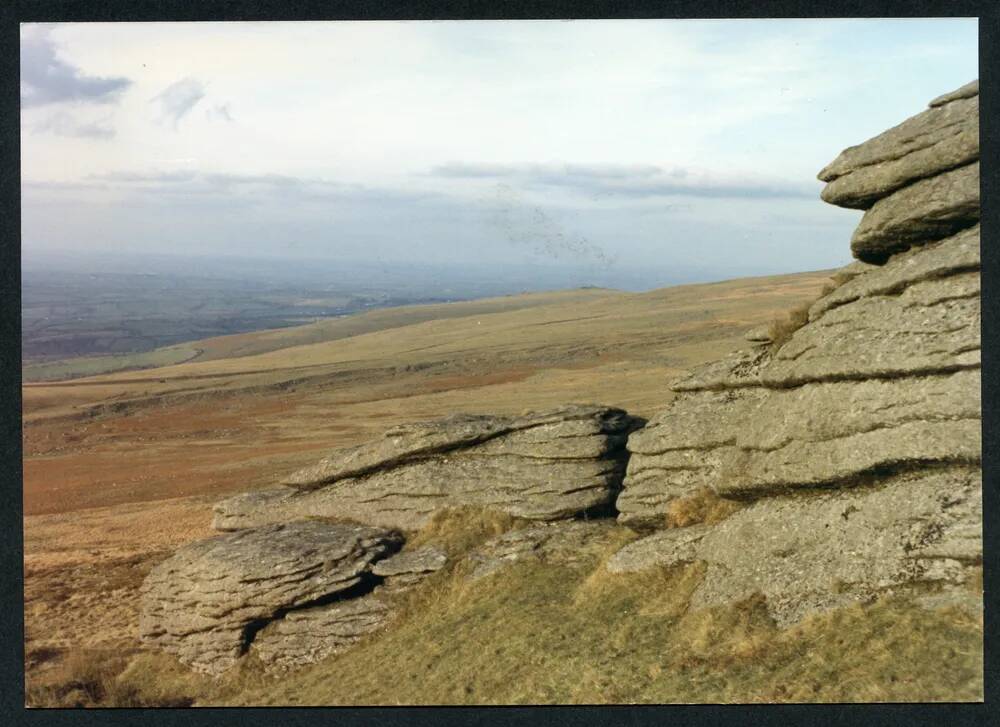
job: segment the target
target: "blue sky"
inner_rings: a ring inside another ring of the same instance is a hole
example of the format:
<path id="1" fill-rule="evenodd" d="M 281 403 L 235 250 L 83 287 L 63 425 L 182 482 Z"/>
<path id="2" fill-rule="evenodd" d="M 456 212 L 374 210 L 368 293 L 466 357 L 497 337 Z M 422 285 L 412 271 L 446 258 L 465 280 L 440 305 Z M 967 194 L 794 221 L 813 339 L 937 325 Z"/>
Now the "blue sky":
<path id="1" fill-rule="evenodd" d="M 815 174 L 843 148 L 863 141 L 925 108 L 928 100 L 978 77 L 977 22 L 973 19 L 897 20 L 615 21 L 61 24 L 22 26 L 22 233 L 26 257 L 57 250 L 301 258 L 413 260 L 453 263 L 589 265 L 707 279 L 833 267 L 849 261 L 848 240 L 860 214 L 821 203 Z"/>

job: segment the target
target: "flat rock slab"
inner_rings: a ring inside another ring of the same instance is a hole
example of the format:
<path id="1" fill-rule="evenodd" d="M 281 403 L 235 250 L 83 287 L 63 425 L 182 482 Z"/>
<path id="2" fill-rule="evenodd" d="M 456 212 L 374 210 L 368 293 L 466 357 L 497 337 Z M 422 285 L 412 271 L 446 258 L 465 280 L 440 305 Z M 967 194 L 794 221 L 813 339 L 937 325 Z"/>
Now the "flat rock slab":
<path id="1" fill-rule="evenodd" d="M 874 470 L 934 462 L 956 462 L 975 463 L 981 461 L 981 371 L 969 370 L 948 374 L 887 380 L 876 379 L 816 384 L 771 393 L 765 403 L 747 418 L 720 467 L 714 489 L 729 497 L 759 497 L 772 490 L 852 481 L 855 477 Z"/>
<path id="2" fill-rule="evenodd" d="M 230 668 L 245 650 L 251 626 L 277 617 L 281 612 L 334 596 L 356 586 L 375 561 L 400 547 L 402 540 L 396 532 L 363 526 L 312 521 L 299 521 L 226 534 L 187 545 L 151 571 L 141 587 L 140 638 L 176 655 L 184 663 L 205 673 L 218 674 Z"/>
<path id="3" fill-rule="evenodd" d="M 745 388 L 760 386 L 760 371 L 770 358 L 770 351 L 766 348 L 756 346 L 735 351 L 718 360 L 697 367 L 671 385 L 671 390 L 678 392 L 701 391 L 716 391 Z"/>
<path id="4" fill-rule="evenodd" d="M 828 294 L 820 298 L 809 308 L 809 321 L 815 321 L 829 310 L 865 297 L 898 295 L 915 283 L 980 270 L 980 226 L 978 224 L 955 235 L 929 245 L 916 247 L 908 251 L 894 255 L 884 266 L 869 266 L 864 274 L 855 276 Z"/>
<path id="5" fill-rule="evenodd" d="M 864 215 L 851 240 L 851 250 L 858 259 L 874 263 L 884 262 L 890 255 L 905 250 L 911 246 L 938 240 L 978 223 L 980 215 L 980 174 L 978 161 L 913 183 L 876 202 Z"/>
<path id="6" fill-rule="evenodd" d="M 929 103 L 930 107 L 942 106 L 956 100 L 964 98 L 970 98 L 979 95 L 979 80 L 976 79 L 954 91 L 942 95 L 937 97 Z"/>
<path id="7" fill-rule="evenodd" d="M 772 342 L 773 338 L 770 325 L 759 325 L 748 330 L 744 336 L 745 340 L 754 343 L 760 343 L 764 344 Z"/>
<path id="8" fill-rule="evenodd" d="M 877 201 L 908 184 L 979 160 L 979 109 L 978 86 L 976 82 L 932 101 L 930 108 L 862 144 L 846 149 L 817 176 L 828 183 L 821 193 L 823 201 L 849 208 L 868 209 Z"/>
<path id="9" fill-rule="evenodd" d="M 877 486 L 763 499 L 714 526 L 668 529 L 627 545 L 607 562 L 608 571 L 622 573 L 699 561 L 709 564 L 705 577 L 691 598 L 694 609 L 735 602 L 760 592 L 765 595 L 771 615 L 784 627 L 807 615 L 858 601 L 867 601 L 889 591 L 909 586 L 921 591 L 965 592 L 971 566 L 982 563 L 981 473 L 975 468 L 937 468 L 891 478 Z"/>
<path id="10" fill-rule="evenodd" d="M 317 464 L 298 471 L 285 479 L 282 484 L 301 489 L 312 489 L 344 479 L 356 477 L 432 456 L 470 447 L 503 437 L 507 445 L 505 450 L 500 442 L 492 442 L 494 451 L 506 451 L 527 457 L 554 458 L 598 457 L 604 450 L 599 446 L 607 441 L 599 435 L 619 435 L 627 432 L 633 420 L 621 409 L 588 405 L 570 405 L 549 411 L 529 413 L 519 417 L 461 414 L 433 421 L 402 425 L 386 431 L 382 438 L 353 448 L 335 451 Z"/>
<path id="11" fill-rule="evenodd" d="M 790 340 L 780 348 L 760 374 L 761 383 L 772 388 L 786 388 L 813 382 L 850 379 L 895 378 L 978 367 L 980 363 L 980 276 L 977 271 L 914 283 L 897 295 L 877 295 L 861 298 L 828 310 L 822 316 L 795 332 Z"/>
<path id="12" fill-rule="evenodd" d="M 308 487 L 284 487 L 235 497 L 216 504 L 214 527 L 227 530 L 309 516 L 350 519 L 375 525 L 412 530 L 422 527 L 441 508 L 470 506 L 501 510 L 522 518 L 545 520 L 565 519 L 593 509 L 609 506 L 624 478 L 627 434 L 640 423 L 620 409 L 591 406 L 575 406 L 519 418 L 491 417 L 458 417 L 407 428 L 408 434 L 397 434 L 345 453 L 351 467 L 338 465 L 334 456 L 299 480 L 313 483 Z M 343 476 L 344 471 L 355 471 L 360 451 L 368 465 L 362 474 Z M 375 452 L 380 450 L 381 464 L 375 466 Z"/>

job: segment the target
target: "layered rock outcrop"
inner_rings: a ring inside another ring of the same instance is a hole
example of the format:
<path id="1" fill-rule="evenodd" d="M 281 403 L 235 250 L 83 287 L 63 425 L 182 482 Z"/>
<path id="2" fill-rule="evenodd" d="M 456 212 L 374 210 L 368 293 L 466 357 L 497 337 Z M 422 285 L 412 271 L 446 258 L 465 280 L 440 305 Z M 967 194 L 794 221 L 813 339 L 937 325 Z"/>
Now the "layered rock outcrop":
<path id="1" fill-rule="evenodd" d="M 661 527 L 671 502 L 707 486 L 722 496 L 753 502 L 720 525 L 659 533 L 628 546 L 608 567 L 625 570 L 690 560 L 705 560 L 711 566 L 695 600 L 705 605 L 739 597 L 750 589 L 764 592 L 778 620 L 793 621 L 803 613 L 909 583 L 959 584 L 981 558 L 980 244 L 978 174 L 978 87 L 972 84 L 934 101 L 931 109 L 862 145 L 848 149 L 819 175 L 829 183 L 822 197 L 844 206 L 868 208 L 851 245 L 858 259 L 835 277 L 841 283 L 810 306 L 806 322 L 781 344 L 772 332 L 752 331 L 747 337 L 757 345 L 699 369 L 674 385 L 675 401 L 628 440 L 631 457 L 618 507 L 623 523 Z"/>
<path id="2" fill-rule="evenodd" d="M 256 628 L 289 612 L 347 595 L 364 581 L 375 561 L 400 548 L 402 537 L 388 530 L 350 524 L 334 524 L 315 521 L 296 521 L 222 535 L 185 546 L 150 572 L 142 587 L 141 639 L 174 654 L 197 671 L 218 674 L 232 667 L 254 637 Z"/>
<path id="3" fill-rule="evenodd" d="M 783 627 L 810 613 L 874 597 L 889 590 L 914 589 L 919 597 L 937 596 L 947 587 L 961 588 L 968 576 L 967 568 L 981 563 L 981 473 L 976 467 L 929 468 L 850 488 L 821 491 L 802 496 L 762 498 L 714 526 L 699 525 L 663 530 L 627 545 L 608 561 L 608 571 L 619 573 L 700 561 L 709 566 L 691 601 L 692 609 L 743 600 L 756 593 L 764 594 L 770 615 Z"/>
<path id="4" fill-rule="evenodd" d="M 232 530 L 309 516 L 346 518 L 376 525 L 412 530 L 423 526 L 437 510 L 450 507 L 473 506 L 498 509 L 526 519 L 555 520 L 611 506 L 620 487 L 625 465 L 627 433 L 642 423 L 619 409 L 583 405 L 514 417 L 464 415 L 394 428 L 374 442 L 333 453 L 316 465 L 292 474 L 280 488 L 244 494 L 217 504 L 214 525 L 219 530 Z"/>
<path id="5" fill-rule="evenodd" d="M 231 497 L 217 505 L 214 524 L 224 535 L 187 546 L 152 571 L 143 586 L 142 637 L 202 671 L 219 674 L 250 649 L 270 668 L 290 668 L 343 651 L 389 622 L 397 595 L 449 565 L 445 551 L 432 546 L 406 550 L 402 532 L 421 528 L 442 508 L 477 506 L 529 519 L 464 556 L 471 580 L 501 573 L 507 565 L 528 561 L 574 566 L 627 540 L 645 532 L 607 560 L 606 569 L 618 574 L 701 561 L 705 572 L 691 599 L 695 609 L 763 595 L 774 620 L 786 626 L 813 612 L 893 592 L 908 592 L 926 603 L 975 605 L 978 596 L 968 585 L 982 560 L 980 286 L 978 83 L 934 99 L 926 112 L 842 154 L 820 173 L 827 202 L 866 210 L 850 246 L 858 260 L 837 272 L 834 286 L 783 324 L 750 330 L 747 348 L 691 372 L 672 386 L 676 395 L 667 408 L 645 423 L 616 408 L 577 405 L 518 417 L 460 416 L 391 429 L 383 438 L 330 456 L 288 477 L 278 488 Z M 666 519 L 674 506 L 706 495 L 740 501 L 718 509 L 718 522 L 667 527 L 692 518 Z"/>
<path id="6" fill-rule="evenodd" d="M 975 81 L 957 90 L 931 101 L 928 109 L 862 144 L 848 148 L 818 174 L 819 179 L 827 183 L 821 193 L 822 200 L 840 206 L 867 210 L 877 201 L 906 185 L 976 161 L 979 157 L 979 83 Z"/>

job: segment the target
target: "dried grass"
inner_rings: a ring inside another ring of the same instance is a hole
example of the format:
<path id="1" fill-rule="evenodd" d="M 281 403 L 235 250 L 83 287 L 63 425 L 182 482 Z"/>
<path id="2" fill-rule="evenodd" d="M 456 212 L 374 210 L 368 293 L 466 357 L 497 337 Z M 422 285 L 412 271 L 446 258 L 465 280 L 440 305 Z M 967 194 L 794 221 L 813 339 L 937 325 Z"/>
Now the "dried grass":
<path id="1" fill-rule="evenodd" d="M 811 303 L 792 308 L 785 318 L 776 320 L 771 323 L 768 330 L 771 338 L 771 344 L 772 350 L 777 350 L 791 339 L 794 333 L 808 323 L 808 313 Z"/>
<path id="2" fill-rule="evenodd" d="M 469 507 L 443 509 L 435 513 L 430 521 L 407 540 L 407 549 L 413 549 L 428 545 L 435 545 L 442 548 L 453 558 L 461 556 L 482 543 L 517 527 L 523 527 L 526 523 L 503 511 Z"/>
<path id="3" fill-rule="evenodd" d="M 722 521 L 743 507 L 741 503 L 720 497 L 714 490 L 707 486 L 698 489 L 689 496 L 674 499 L 667 505 L 666 523 L 668 527 L 685 527 L 697 524 L 714 524 Z"/>

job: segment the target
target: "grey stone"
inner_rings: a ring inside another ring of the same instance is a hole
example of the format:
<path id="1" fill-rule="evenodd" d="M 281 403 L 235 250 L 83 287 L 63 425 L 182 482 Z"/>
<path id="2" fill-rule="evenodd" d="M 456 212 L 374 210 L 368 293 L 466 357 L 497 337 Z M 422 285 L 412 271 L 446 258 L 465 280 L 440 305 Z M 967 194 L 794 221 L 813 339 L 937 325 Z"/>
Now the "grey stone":
<path id="1" fill-rule="evenodd" d="M 757 497 L 784 489 L 833 484 L 848 484 L 862 473 L 889 470 L 909 465 L 940 462 L 977 463 L 981 460 L 981 420 L 977 417 L 952 421 L 911 421 L 889 428 L 864 431 L 829 440 L 811 441 L 796 439 L 775 450 L 764 451 L 736 449 L 722 465 L 716 489 L 722 495 L 729 497 Z"/>
<path id="2" fill-rule="evenodd" d="M 851 249 L 857 259 L 880 264 L 894 253 L 902 251 L 915 244 L 922 244 L 949 236 L 978 222 L 980 214 L 980 186 L 979 161 L 913 183 L 876 202 L 864 215 L 852 238 Z"/>
<path id="3" fill-rule="evenodd" d="M 357 477 L 396 466 L 482 444 L 487 448 L 476 450 L 482 453 L 507 453 L 536 458 L 575 458 L 600 456 L 606 453 L 609 444 L 605 436 L 626 433 L 632 421 L 625 412 L 619 409 L 589 405 L 569 405 L 550 411 L 529 413 L 519 417 L 459 414 L 438 420 L 397 426 L 385 432 L 382 438 L 353 448 L 335 451 L 317 464 L 295 472 L 281 483 L 300 489 L 312 489 L 344 479 Z"/>
<path id="4" fill-rule="evenodd" d="M 979 418 L 981 411 L 981 371 L 967 370 L 953 373 L 895 379 L 879 379 L 823 383 L 770 392 L 765 404 L 743 419 L 734 441 L 741 448 L 751 450 L 776 450 L 795 440 L 818 442 L 875 430 L 889 430 L 902 424 L 918 421 L 950 422 Z"/>
<path id="5" fill-rule="evenodd" d="M 908 251 L 895 255 L 883 266 L 867 266 L 866 274 L 853 276 L 829 294 L 820 298 L 809 308 L 809 321 L 814 321 L 829 309 L 866 297 L 896 295 L 915 283 L 965 272 L 977 271 L 980 267 L 980 225 L 973 227 L 933 244 L 913 248 Z"/>
<path id="6" fill-rule="evenodd" d="M 961 589 L 971 574 L 970 567 L 981 563 L 981 475 L 975 468 L 950 467 L 889 477 L 879 486 L 762 499 L 713 527 L 698 526 L 663 531 L 626 546 L 608 561 L 607 568 L 615 572 L 629 572 L 655 567 L 669 567 L 696 561 L 706 562 L 709 570 L 691 598 L 693 609 L 734 602 L 762 592 L 772 616 L 784 627 L 806 615 L 858 601 L 867 601 L 892 590 Z"/>
<path id="7" fill-rule="evenodd" d="M 400 546 L 401 536 L 385 530 L 355 525 L 301 521 L 226 534 L 186 545 L 150 572 L 141 588 L 140 638 L 171 653 L 196 670 L 216 675 L 232 667 L 243 652 L 254 624 L 276 618 L 285 610 L 302 607 L 344 592 L 360 583 L 373 562 Z"/>
<path id="8" fill-rule="evenodd" d="M 428 546 L 421 548 L 401 552 L 389 558 L 379 561 L 372 569 L 372 573 L 385 579 L 380 589 L 384 591 L 398 592 L 410 588 L 444 567 L 447 563 L 447 556 L 444 551 L 435 546 Z"/>
<path id="9" fill-rule="evenodd" d="M 733 389 L 760 386 L 760 371 L 770 357 L 770 349 L 759 347 L 736 350 L 720 360 L 699 366 L 686 376 L 675 381 L 671 386 L 672 390 L 678 392 Z"/>
<path id="10" fill-rule="evenodd" d="M 406 428 L 407 434 L 398 434 L 347 452 L 346 459 L 355 463 L 361 459 L 369 464 L 362 474 L 347 476 L 338 473 L 332 482 L 306 489 L 287 487 L 234 497 L 216 504 L 214 527 L 225 530 L 310 516 L 350 520 L 411 530 L 421 528 L 441 508 L 468 506 L 496 509 L 527 519 L 549 520 L 566 518 L 597 508 L 608 507 L 621 484 L 626 462 L 625 438 L 637 422 L 619 409 L 591 406 L 576 406 L 518 418 L 462 417 Z M 359 471 L 340 466 L 334 456 L 300 481 L 327 479 L 332 472 Z M 377 451 L 381 451 L 383 465 L 375 465 Z M 412 454 L 417 448 L 416 442 L 422 443 L 419 457 Z"/>
<path id="11" fill-rule="evenodd" d="M 821 381 L 875 378 L 893 378 L 974 368 L 980 366 L 980 277 L 978 271 L 919 281 L 908 286 L 899 295 L 871 295 L 833 308 L 794 333 L 760 372 L 759 380 L 768 387 L 783 388 Z"/>
<path id="12" fill-rule="evenodd" d="M 288 612 L 284 617 L 269 624 L 258 633 L 251 648 L 268 670 L 285 670 L 306 665 L 350 649 L 364 636 L 383 628 L 392 616 L 391 608 L 376 596 L 368 595 L 362 597 Z"/>
<path id="13" fill-rule="evenodd" d="M 759 325 L 747 331 L 747 332 L 744 336 L 745 340 L 754 343 L 761 343 L 765 344 L 770 343 L 773 339 L 769 325 Z"/>
<path id="14" fill-rule="evenodd" d="M 979 95 L 979 80 L 976 79 L 954 91 L 939 96 L 929 103 L 929 107 L 936 107 L 945 105 L 959 99 L 968 98 Z"/>
<path id="15" fill-rule="evenodd" d="M 979 94 L 958 95 L 952 94 L 940 98 L 928 109 L 862 144 L 848 148 L 818 174 L 820 180 L 828 182 L 821 194 L 823 201 L 849 208 L 867 209 L 880 199 L 909 184 L 976 161 L 979 157 Z"/>
<path id="16" fill-rule="evenodd" d="M 631 454 L 621 492 L 616 502 L 620 522 L 638 526 L 661 524 L 672 500 L 688 495 L 704 487 L 715 489 L 724 463 L 733 456 L 737 439 L 742 429 L 769 392 L 761 388 L 744 387 L 730 390 L 685 392 L 678 395 L 667 409 L 650 419 L 646 426 L 632 434 L 627 443 Z"/>
<path id="17" fill-rule="evenodd" d="M 536 523 L 524 528 L 512 530 L 484 544 L 467 556 L 471 566 L 470 579 L 476 580 L 495 573 L 506 567 L 515 563 L 531 561 L 571 566 L 580 564 L 606 543 L 614 527 L 612 520 L 594 521 L 568 521 L 552 523 Z"/>
<path id="18" fill-rule="evenodd" d="M 662 530 L 627 544 L 608 559 L 605 565 L 607 571 L 615 574 L 632 573 L 659 567 L 669 567 L 698 561 L 700 543 L 712 530 L 712 526 L 702 525 L 694 525 L 689 527 Z"/>

